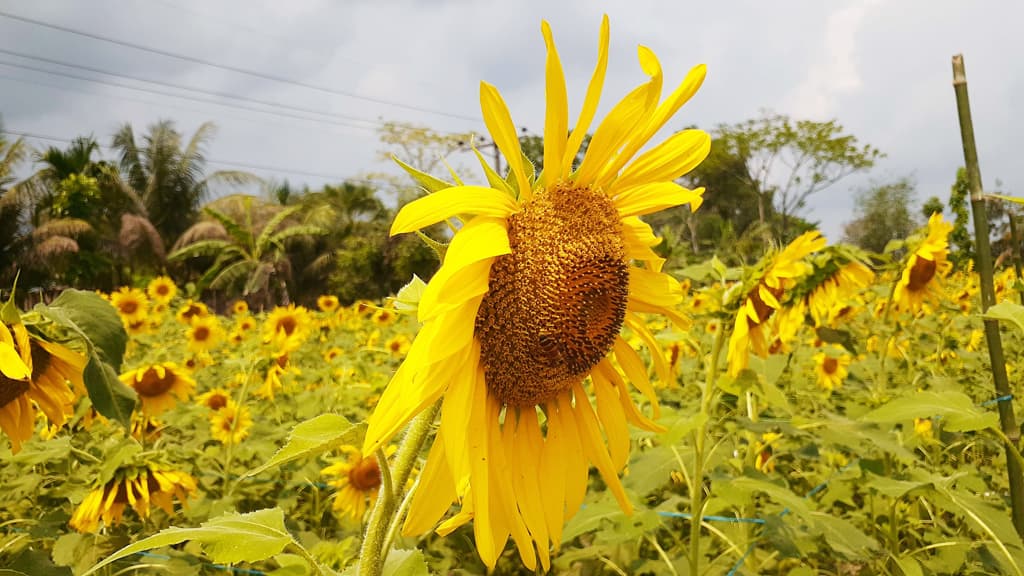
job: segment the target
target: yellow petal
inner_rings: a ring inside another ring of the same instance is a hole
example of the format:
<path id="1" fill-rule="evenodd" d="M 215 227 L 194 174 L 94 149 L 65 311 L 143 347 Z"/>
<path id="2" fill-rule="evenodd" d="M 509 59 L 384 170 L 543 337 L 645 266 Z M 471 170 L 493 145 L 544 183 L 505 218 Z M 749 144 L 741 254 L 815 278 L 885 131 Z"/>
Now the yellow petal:
<path id="1" fill-rule="evenodd" d="M 419 476 L 407 517 L 402 528 L 402 535 L 411 536 L 423 534 L 435 526 L 456 498 L 455 485 L 445 453 L 445 443 L 442 438 L 443 429 L 438 431 L 422 471 Z"/>
<path id="2" fill-rule="evenodd" d="M 645 184 L 618 191 L 613 201 L 621 217 L 639 216 L 656 212 L 684 204 L 690 204 L 691 211 L 695 211 L 703 202 L 704 187 L 691 190 L 673 182 L 659 182 L 651 184 Z"/>
<path id="3" fill-rule="evenodd" d="M 660 410 L 657 397 L 647 375 L 647 371 L 642 360 L 636 352 L 621 336 L 617 336 L 613 346 L 613 352 L 618 363 L 629 380 L 648 400 L 651 404 L 654 418 L 660 417 Z"/>
<path id="4" fill-rule="evenodd" d="M 616 472 L 621 471 L 628 461 L 630 436 L 625 416 L 614 391 L 609 382 L 598 374 L 594 374 L 591 378 L 597 401 L 597 413 L 606 437 L 611 460 Z"/>
<path id="5" fill-rule="evenodd" d="M 634 403 L 621 376 L 611 363 L 607 359 L 603 359 L 595 368 L 595 375 L 600 379 L 605 379 L 615 392 L 628 422 L 636 426 L 649 431 L 659 433 L 663 432 L 667 429 L 642 414 Z"/>
<path id="6" fill-rule="evenodd" d="M 490 260 L 499 255 L 511 253 L 507 232 L 507 224 L 505 220 L 497 218 L 479 216 L 469 221 L 456 233 L 446 251 L 443 264 L 427 285 L 420 300 L 418 311 L 419 321 L 426 322 L 445 309 L 437 307 L 441 298 L 457 305 L 471 296 L 482 294 L 487 288 L 489 265 L 483 267 L 477 266 L 481 270 L 474 270 L 473 276 L 460 278 L 458 283 L 452 282 L 453 278 L 470 265 Z M 474 280 L 482 281 L 484 291 L 474 290 L 465 290 L 467 280 Z M 463 289 L 464 294 L 459 297 L 453 297 L 452 290 Z"/>
<path id="7" fill-rule="evenodd" d="M 22 380 L 26 379 L 31 375 L 31 371 L 13 347 L 4 343 L 0 343 L 0 372 L 6 377 L 13 380 Z"/>
<path id="8" fill-rule="evenodd" d="M 621 509 L 628 515 L 632 515 L 633 509 L 626 495 L 602 437 L 596 417 L 581 384 L 577 383 L 573 388 L 577 400 L 574 408 L 571 412 L 579 433 L 584 453 L 587 457 L 597 468 L 609 489 L 615 497 Z"/>
<path id="9" fill-rule="evenodd" d="M 488 394 L 474 394 L 466 435 L 467 448 L 470 458 L 472 497 L 473 501 L 474 529 L 477 551 L 483 562 L 492 570 L 496 564 L 498 555 L 503 551 L 496 544 L 496 539 L 491 523 L 491 500 L 492 480 L 490 476 L 489 451 L 489 438 L 493 428 L 499 426 L 496 418 L 492 423 L 489 419 Z M 477 369 L 477 380 L 483 380 L 483 369 L 481 365 Z"/>
<path id="10" fill-rule="evenodd" d="M 527 444 L 528 440 L 524 428 L 526 419 L 533 419 L 536 423 L 536 416 L 530 413 L 532 409 L 526 409 L 517 422 L 513 422 L 514 416 L 507 416 L 501 435 L 506 462 L 516 462 L 515 466 L 506 467 L 506 481 L 512 488 L 514 495 L 513 505 L 508 508 L 518 508 L 517 514 L 523 522 L 527 532 L 527 546 L 519 546 L 521 556 L 532 556 L 532 562 L 536 562 L 534 551 L 534 542 L 544 565 L 548 564 L 548 542 L 547 527 L 535 474 L 540 461 Z M 525 547 L 530 551 L 526 554 L 523 553 Z"/>
<path id="11" fill-rule="evenodd" d="M 541 495 L 543 507 L 551 542 L 555 550 L 559 548 L 565 516 L 565 498 L 566 486 L 565 482 L 555 481 L 545 481 L 545 479 L 565 479 L 567 472 L 567 460 L 565 438 L 560 426 L 555 425 L 552 414 L 554 407 L 550 406 L 546 409 L 547 419 L 547 434 L 540 457 L 540 464 L 536 472 L 544 485 Z"/>
<path id="12" fill-rule="evenodd" d="M 682 292 L 678 281 L 666 274 L 631 266 L 629 270 L 629 299 L 655 306 L 670 307 L 674 306 L 682 301 Z"/>
<path id="13" fill-rule="evenodd" d="M 680 330 L 687 331 L 692 324 L 689 319 L 673 309 L 653 305 L 631 298 L 627 302 L 627 312 L 657 314 L 665 316 L 677 326 Z"/>
<path id="14" fill-rule="evenodd" d="M 634 314 L 627 313 L 625 322 L 630 329 L 644 342 L 648 349 L 654 365 L 655 372 L 660 380 L 667 385 L 671 385 L 675 381 L 670 368 L 662 352 L 662 348 L 651 333 L 647 328 L 643 320 Z"/>
<path id="15" fill-rule="evenodd" d="M 568 131 L 568 104 L 564 74 L 548 22 L 542 21 L 542 31 L 547 49 L 546 70 L 546 110 L 543 157 L 544 186 L 549 188 L 564 178 L 562 165 Z"/>
<path id="16" fill-rule="evenodd" d="M 476 380 L 479 362 L 479 343 L 474 340 L 469 355 L 471 364 L 462 368 L 469 373 L 449 386 L 442 405 L 440 430 L 449 432 L 444 435 L 448 463 L 452 476 L 459 485 L 470 473 L 470 456 L 461 432 L 468 429 L 476 395 L 484 395 L 488 392 L 484 380 Z"/>
<path id="17" fill-rule="evenodd" d="M 554 427 L 557 433 L 563 440 L 566 472 L 565 477 L 565 497 L 564 520 L 568 521 L 578 512 L 581 507 L 586 494 L 587 485 L 589 478 L 589 465 L 584 457 L 583 449 L 572 412 L 572 392 L 568 391 L 551 403 L 554 409 L 549 412 L 549 428 Z"/>
<path id="18" fill-rule="evenodd" d="M 495 143 L 506 159 L 516 179 L 519 191 L 520 201 L 527 201 L 533 196 L 529 183 L 529 176 L 524 165 L 519 136 L 508 109 L 499 91 L 492 85 L 486 82 L 481 82 L 480 91 L 481 109 L 485 123 Z"/>
<path id="19" fill-rule="evenodd" d="M 699 130 L 684 130 L 673 135 L 654 148 L 644 153 L 625 169 L 615 181 L 612 190 L 625 189 L 647 183 L 669 181 L 676 179 L 690 171 L 706 158 L 710 150 L 711 138 L 706 132 Z"/>
<path id="20" fill-rule="evenodd" d="M 444 220 L 458 214 L 470 214 L 505 218 L 519 209 L 517 203 L 506 193 L 492 188 L 479 186 L 459 186 L 442 190 L 418 199 L 405 205 L 396 216 L 390 231 L 391 235 L 415 231 Z"/>
<path id="21" fill-rule="evenodd" d="M 567 178 L 583 140 L 589 128 L 598 107 L 608 62 L 609 30 L 609 24 L 607 15 L 603 15 L 599 39 L 599 48 L 597 62 L 585 95 L 585 99 L 575 126 L 566 145 L 561 166 L 562 172 L 558 175 L 562 179 Z"/>

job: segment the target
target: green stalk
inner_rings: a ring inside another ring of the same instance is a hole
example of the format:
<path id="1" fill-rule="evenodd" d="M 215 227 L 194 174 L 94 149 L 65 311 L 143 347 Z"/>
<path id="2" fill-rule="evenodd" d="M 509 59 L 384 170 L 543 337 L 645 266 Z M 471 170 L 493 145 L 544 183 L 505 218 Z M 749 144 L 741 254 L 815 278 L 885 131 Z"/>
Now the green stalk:
<path id="1" fill-rule="evenodd" d="M 719 359 L 724 341 L 725 330 L 718 330 L 712 345 L 711 355 L 706 374 L 706 379 L 701 391 L 701 414 L 708 417 L 701 419 L 701 423 L 694 433 L 694 471 L 690 482 L 691 496 L 691 511 L 690 552 L 689 556 L 690 564 L 690 574 L 695 575 L 700 574 L 700 537 L 704 504 L 703 483 L 705 451 L 705 440 L 707 432 L 707 424 L 710 419 L 710 411 L 715 389 L 718 370 Z"/>
<path id="2" fill-rule="evenodd" d="M 1016 216 L 1011 208 L 1009 216 L 1009 220 L 1011 236 L 1011 249 L 1012 259 L 1015 271 L 1015 278 L 1021 282 L 1022 276 L 1021 239 L 1019 233 Z M 1022 305 L 1024 305 L 1024 291 L 1019 291 L 1019 295 Z"/>
<path id="3" fill-rule="evenodd" d="M 976 251 L 976 268 L 979 273 L 983 313 L 995 304 L 995 297 L 988 220 L 971 116 L 963 56 L 958 54 L 952 57 L 953 77 L 965 162 L 968 178 L 975 233 Z M 1016 423 L 1012 402 L 997 402 L 1002 432 L 1007 438 L 1006 454 L 1011 506 L 1011 517 L 1018 534 L 1024 535 L 1024 471 L 1011 454 L 1020 445 L 1020 432 Z M 984 328 L 997 396 L 1004 396 L 1010 394 L 999 328 L 997 320 L 984 318 Z"/>
<path id="4" fill-rule="evenodd" d="M 432 407 L 426 409 L 413 419 L 394 458 L 394 466 L 390 469 L 382 452 L 377 452 L 382 478 L 381 492 L 371 513 L 360 552 L 360 559 L 357 572 L 359 576 L 380 576 L 389 551 L 383 546 L 386 541 L 390 542 L 388 535 L 395 515 L 396 501 L 400 498 L 420 452 L 428 436 L 441 403 L 439 399 Z"/>

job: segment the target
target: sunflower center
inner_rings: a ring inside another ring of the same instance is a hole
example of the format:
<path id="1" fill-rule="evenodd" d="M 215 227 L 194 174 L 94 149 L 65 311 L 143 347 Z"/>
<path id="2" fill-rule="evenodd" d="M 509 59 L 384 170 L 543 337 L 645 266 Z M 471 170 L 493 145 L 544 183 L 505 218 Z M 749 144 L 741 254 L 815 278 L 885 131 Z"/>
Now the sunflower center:
<path id="1" fill-rule="evenodd" d="M 290 316 L 285 316 L 279 320 L 278 325 L 278 331 L 283 331 L 286 336 L 291 336 L 297 327 L 297 323 L 296 319 Z"/>
<path id="2" fill-rule="evenodd" d="M 598 189 L 560 185 L 540 192 L 517 213 L 507 219 L 511 254 L 498 257 L 491 268 L 488 291 L 480 305 L 475 324 L 488 389 L 504 404 L 526 407 L 546 402 L 582 379 L 610 350 L 623 323 L 628 296 L 629 276 L 620 218 L 611 200 Z"/>
<path id="3" fill-rule="evenodd" d="M 767 321 L 774 314 L 775 309 L 764 302 L 760 294 L 762 286 L 778 300 L 784 293 L 783 288 L 772 288 L 762 284 L 758 284 L 747 296 L 753 305 L 758 319 L 756 322 L 748 317 L 747 320 L 749 327 L 753 328 Z"/>
<path id="4" fill-rule="evenodd" d="M 32 374 L 31 378 L 34 380 L 45 374 L 51 363 L 52 355 L 40 345 L 30 341 L 29 345 L 32 362 Z"/>
<path id="5" fill-rule="evenodd" d="M 381 473 L 377 462 L 375 458 L 365 458 L 349 470 L 348 474 L 348 478 L 350 485 L 362 492 L 373 490 L 378 488 L 381 483 Z"/>
<path id="6" fill-rule="evenodd" d="M 170 293 L 170 287 L 165 284 L 158 284 L 155 288 L 155 292 L 158 296 L 165 297 Z"/>
<path id="7" fill-rule="evenodd" d="M 210 329 L 206 326 L 196 326 L 193 333 L 193 340 L 198 342 L 202 342 L 208 340 L 210 336 Z"/>
<path id="8" fill-rule="evenodd" d="M 919 291 L 925 288 L 935 275 L 937 267 L 936 261 L 917 257 L 910 271 L 907 289 L 913 292 Z"/>
<path id="9" fill-rule="evenodd" d="M 0 372 L 0 407 L 6 406 L 7 404 L 16 399 L 29 390 L 30 386 L 29 381 L 16 380 L 9 378 Z"/>
<path id="10" fill-rule="evenodd" d="M 125 315 L 129 315 L 133 314 L 137 311 L 139 307 L 139 303 L 134 300 L 129 299 L 127 300 L 122 300 L 119 304 L 120 311 Z"/>
<path id="11" fill-rule="evenodd" d="M 157 370 L 151 367 L 146 370 L 133 386 L 137 393 L 146 397 L 155 397 L 163 395 L 171 389 L 175 382 L 176 376 L 171 370 L 165 369 L 162 378 L 159 374 Z"/>
<path id="12" fill-rule="evenodd" d="M 218 394 L 211 395 L 206 401 L 206 406 L 213 410 L 219 410 L 227 405 L 228 399 L 224 394 Z"/>
<path id="13" fill-rule="evenodd" d="M 833 375 L 837 372 L 838 366 L 838 360 L 833 357 L 825 357 L 822 368 L 825 373 L 829 375 Z"/>

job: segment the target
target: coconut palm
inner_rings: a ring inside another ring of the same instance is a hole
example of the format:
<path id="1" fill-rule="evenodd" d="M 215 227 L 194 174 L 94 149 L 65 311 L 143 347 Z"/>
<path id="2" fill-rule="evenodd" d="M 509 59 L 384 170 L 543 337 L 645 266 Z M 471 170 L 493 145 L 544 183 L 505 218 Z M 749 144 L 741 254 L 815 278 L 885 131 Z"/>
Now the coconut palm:
<path id="1" fill-rule="evenodd" d="M 14 172 L 18 164 L 26 158 L 29 149 L 22 137 L 12 142 L 7 140 L 0 124 L 0 286 L 9 285 L 12 280 L 16 262 L 23 245 L 23 231 L 22 220 L 24 207 L 16 198 L 16 194 L 10 187 L 17 181 Z"/>
<path id="2" fill-rule="evenodd" d="M 203 208 L 204 218 L 185 231 L 168 260 L 173 261 L 187 261 L 198 258 L 210 263 L 196 283 L 200 290 L 207 288 L 225 292 L 229 295 L 246 297 L 254 304 L 268 307 L 276 303 L 286 303 L 290 301 L 287 283 L 292 278 L 292 266 L 288 251 L 290 247 L 327 233 L 326 228 L 302 223 L 299 216 L 303 205 L 283 207 L 267 203 L 248 195 L 235 195 L 218 200 Z"/>

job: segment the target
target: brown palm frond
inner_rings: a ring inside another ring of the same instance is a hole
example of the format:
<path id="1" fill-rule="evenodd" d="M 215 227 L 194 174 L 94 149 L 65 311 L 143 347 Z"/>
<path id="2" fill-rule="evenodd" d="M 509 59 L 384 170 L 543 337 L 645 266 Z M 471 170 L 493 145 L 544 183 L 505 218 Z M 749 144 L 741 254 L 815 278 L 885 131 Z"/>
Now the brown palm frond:
<path id="1" fill-rule="evenodd" d="M 37 241 L 61 236 L 71 238 L 93 231 L 93 227 L 86 220 L 71 218 L 61 218 L 48 221 L 34 229 L 31 234 L 33 239 Z"/>
<path id="2" fill-rule="evenodd" d="M 166 258 L 166 250 L 158 231 L 148 219 L 137 215 L 125 213 L 121 217 L 121 229 L 119 235 L 119 241 L 123 249 L 131 253 L 136 253 L 144 246 L 148 246 L 152 254 L 156 256 L 159 261 L 163 262 Z"/>
<path id="3" fill-rule="evenodd" d="M 73 239 L 66 236 L 52 236 L 48 238 L 34 247 L 34 252 L 43 259 L 47 259 L 66 254 L 77 253 L 79 250 L 79 244 Z"/>
<path id="4" fill-rule="evenodd" d="M 229 240 L 229 235 L 227 231 L 221 223 L 215 220 L 201 220 L 187 229 L 178 239 L 172 247 L 172 251 L 176 251 L 184 247 L 200 241 L 209 240 Z"/>

